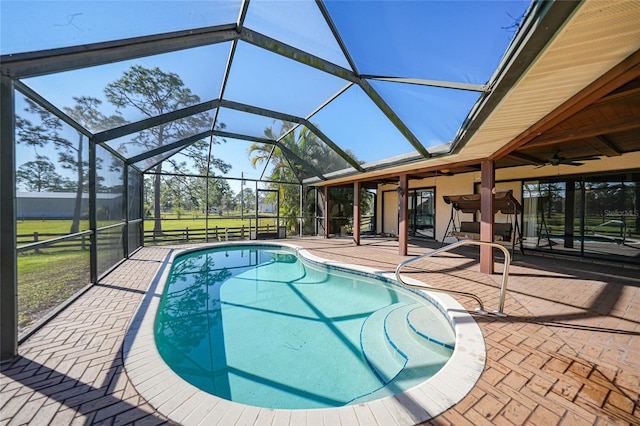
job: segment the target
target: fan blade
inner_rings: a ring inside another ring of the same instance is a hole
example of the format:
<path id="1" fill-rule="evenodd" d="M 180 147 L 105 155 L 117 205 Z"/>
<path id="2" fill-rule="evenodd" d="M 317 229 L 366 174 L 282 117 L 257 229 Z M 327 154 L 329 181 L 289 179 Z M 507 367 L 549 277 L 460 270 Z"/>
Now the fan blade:
<path id="1" fill-rule="evenodd" d="M 570 159 L 573 161 L 585 161 L 598 160 L 602 157 L 598 156 L 585 156 L 583 157 L 578 157 Z"/>

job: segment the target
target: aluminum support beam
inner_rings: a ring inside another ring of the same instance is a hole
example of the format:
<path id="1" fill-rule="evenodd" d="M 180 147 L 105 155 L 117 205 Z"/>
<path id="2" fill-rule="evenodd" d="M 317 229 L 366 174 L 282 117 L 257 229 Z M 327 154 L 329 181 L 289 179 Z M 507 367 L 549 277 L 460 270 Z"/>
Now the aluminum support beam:
<path id="1" fill-rule="evenodd" d="M 360 164 L 347 154 L 327 136 L 314 125 L 310 122 L 305 122 L 305 126 L 320 138 L 326 144 L 330 147 L 340 156 L 348 163 L 357 170 L 361 172 L 365 171 Z"/>
<path id="2" fill-rule="evenodd" d="M 398 237 L 399 247 L 399 255 L 404 256 L 408 255 L 408 203 L 409 193 L 408 174 L 403 174 L 399 176 L 398 194 L 399 210 Z"/>
<path id="3" fill-rule="evenodd" d="M 392 109 L 366 80 L 361 79 L 359 84 L 362 89 L 400 132 L 423 157 L 428 158 L 432 155 L 427 150 Z"/>
<path id="4" fill-rule="evenodd" d="M 408 78 L 390 77 L 367 75 L 360 76 L 365 79 L 391 82 L 418 85 L 453 89 L 480 92 L 484 92 L 488 91 L 488 86 L 484 84 L 476 84 L 435 80 L 431 80 L 414 78 Z"/>
<path id="5" fill-rule="evenodd" d="M 239 38 L 235 23 L 225 25 L 186 30 L 98 43 L 18 54 L 2 55 L 0 59 L 2 74 L 14 78 L 26 78 L 100 65 L 197 47 L 230 41 Z"/>
<path id="6" fill-rule="evenodd" d="M 327 9 L 326 6 L 322 0 L 316 0 L 316 4 L 321 12 L 334 37 L 338 44 L 342 52 L 354 73 L 358 74 L 358 69 L 340 34 Z"/>
<path id="7" fill-rule="evenodd" d="M 322 172 L 310 163 L 300 157 L 283 144 L 277 141 L 265 138 L 239 134 L 223 131 L 213 131 L 212 134 L 217 136 L 243 140 L 253 142 L 269 144 L 279 147 L 283 151 L 286 156 L 291 156 L 305 168 L 314 173 L 320 180 L 328 180 L 324 176 Z"/>
<path id="8" fill-rule="evenodd" d="M 93 139 L 98 143 L 102 143 L 144 130 L 184 118 L 216 108 L 219 104 L 219 100 L 213 100 L 194 105 L 170 112 L 131 123 L 115 128 L 106 130 L 95 134 Z"/>
<path id="9" fill-rule="evenodd" d="M 129 192 L 129 168 L 127 164 L 123 164 L 123 188 L 124 210 L 124 219 L 125 223 L 123 233 L 123 254 L 125 259 L 129 259 Z"/>
<path id="10" fill-rule="evenodd" d="M 88 178 L 89 182 L 89 227 L 92 232 L 90 243 L 90 283 L 95 284 L 98 280 L 98 273 L 97 246 L 98 242 L 97 227 L 97 198 L 96 194 L 97 186 L 97 172 L 96 168 L 97 162 L 97 146 L 91 139 L 89 142 L 89 174 Z"/>
<path id="11" fill-rule="evenodd" d="M 11 79 L 3 75 L 0 81 L 0 200 L 3 200 L 0 204 L 0 358 L 4 359 L 16 356 L 18 352 L 18 340 L 17 271 L 16 230 L 15 143 L 15 111 L 13 83 Z"/>
<path id="12" fill-rule="evenodd" d="M 240 40 L 296 61 L 346 80 L 358 84 L 361 79 L 352 71 L 334 64 L 326 60 L 308 53 L 304 51 L 283 43 L 282 42 L 246 28 L 243 28 L 240 33 Z"/>
<path id="13" fill-rule="evenodd" d="M 236 102 L 224 100 L 220 102 L 220 107 L 223 107 L 254 114 L 290 122 L 302 124 L 315 134 L 326 144 L 330 147 L 348 163 L 361 172 L 364 172 L 364 170 L 357 161 L 347 154 L 327 136 L 314 125 L 306 119 L 299 117 L 270 110 Z"/>
<path id="14" fill-rule="evenodd" d="M 29 87 L 17 79 L 14 83 L 16 89 L 24 95 L 28 97 L 32 100 L 70 126 L 80 133 L 89 138 L 93 136 L 91 132 L 78 123 L 39 94 Z"/>
<path id="15" fill-rule="evenodd" d="M 172 150 L 178 148 L 192 144 L 209 136 L 213 133 L 209 129 L 208 131 L 200 133 L 178 141 L 169 144 L 163 145 L 145 152 L 136 156 L 130 158 L 126 160 L 126 164 L 133 164 Z"/>
<path id="16" fill-rule="evenodd" d="M 245 28 L 243 28 L 240 34 L 240 39 L 244 41 L 312 67 L 359 85 L 362 89 L 403 135 L 416 149 L 423 157 L 429 158 L 430 154 L 402 121 L 375 90 L 370 85 L 366 80 L 356 75 L 353 71 L 343 68 L 325 60 L 261 34 Z M 364 171 L 357 166 L 353 166 L 360 171 Z"/>

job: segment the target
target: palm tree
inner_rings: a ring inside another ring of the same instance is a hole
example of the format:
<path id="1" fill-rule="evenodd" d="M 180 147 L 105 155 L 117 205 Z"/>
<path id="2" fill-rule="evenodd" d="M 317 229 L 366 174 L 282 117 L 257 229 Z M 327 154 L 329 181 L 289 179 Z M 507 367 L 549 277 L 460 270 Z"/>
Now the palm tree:
<path id="1" fill-rule="evenodd" d="M 304 215 L 306 219 L 311 219 L 315 209 L 311 207 L 300 213 L 300 191 L 299 186 L 305 178 L 316 175 L 316 170 L 325 173 L 338 170 L 346 167 L 346 161 L 322 141 L 312 132 L 302 125 L 298 132 L 292 131 L 296 123 L 283 122 L 280 130 L 277 134 L 273 126 L 265 129 L 265 135 L 268 139 L 277 140 L 284 146 L 284 150 L 276 145 L 264 143 L 253 143 L 248 150 L 248 155 L 254 168 L 270 163 L 272 167 L 271 172 L 268 178 L 272 181 L 296 182 L 298 185 L 292 185 L 273 183 L 268 186 L 273 189 L 278 189 L 280 198 L 280 216 L 285 222 L 288 229 L 296 233 L 300 231 L 300 223 L 298 219 Z M 315 201 L 312 193 L 304 191 L 303 205 L 312 206 Z"/>

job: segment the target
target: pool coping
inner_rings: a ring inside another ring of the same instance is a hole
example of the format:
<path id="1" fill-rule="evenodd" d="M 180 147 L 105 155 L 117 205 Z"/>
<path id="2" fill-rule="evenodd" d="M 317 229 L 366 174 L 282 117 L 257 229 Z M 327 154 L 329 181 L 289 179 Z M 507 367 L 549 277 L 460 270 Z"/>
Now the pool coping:
<path id="1" fill-rule="evenodd" d="M 149 289 L 140 304 L 126 334 L 123 349 L 124 368 L 131 382 L 141 396 L 153 407 L 172 421 L 181 424 L 290 424 L 294 425 L 347 424 L 359 424 L 412 425 L 431 419 L 457 403 L 471 391 L 484 369 L 486 354 L 484 339 L 478 325 L 468 312 L 452 297 L 443 293 L 426 292 L 429 298 L 437 302 L 450 317 L 456 333 L 456 343 L 452 356 L 442 369 L 429 379 L 401 393 L 369 402 L 333 408 L 291 409 L 278 409 L 250 406 L 223 399 L 205 392 L 186 382 L 170 369 L 161 357 L 156 347 L 154 333 L 155 317 L 171 266 L 176 256 L 189 252 L 222 246 L 251 245 L 280 246 L 294 250 L 303 258 L 331 267 L 351 270 L 395 280 L 394 274 L 372 268 L 332 261 L 313 255 L 307 250 L 290 243 L 265 241 L 209 243 L 193 248 L 173 250 L 169 253 L 156 274 Z M 427 286 L 421 281 L 403 277 L 407 282 Z"/>

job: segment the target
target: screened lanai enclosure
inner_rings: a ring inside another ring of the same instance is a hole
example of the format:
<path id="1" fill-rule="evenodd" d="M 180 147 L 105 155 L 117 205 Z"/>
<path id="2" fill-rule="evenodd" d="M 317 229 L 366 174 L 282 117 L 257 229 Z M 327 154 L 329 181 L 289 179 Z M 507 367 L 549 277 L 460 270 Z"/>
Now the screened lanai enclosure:
<path id="1" fill-rule="evenodd" d="M 549 2 L 507 1 L 429 2 L 362 1 L 108 1 L 1 2 L 1 119 L 2 355 L 16 353 L 17 330 L 24 339 L 40 322 L 143 245 L 336 234 L 352 233 L 354 187 L 314 187 L 331 179 L 446 155 L 462 145 L 473 131 L 505 69 L 538 19 L 552 7 Z M 374 187 L 363 186 L 359 195 L 362 232 L 377 233 L 375 217 L 377 198 Z"/>

